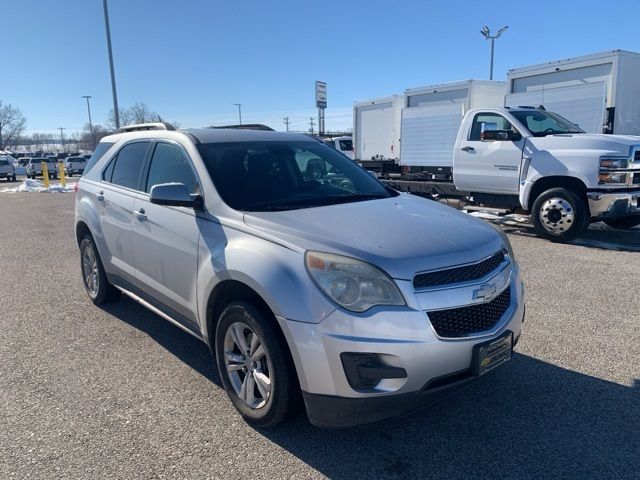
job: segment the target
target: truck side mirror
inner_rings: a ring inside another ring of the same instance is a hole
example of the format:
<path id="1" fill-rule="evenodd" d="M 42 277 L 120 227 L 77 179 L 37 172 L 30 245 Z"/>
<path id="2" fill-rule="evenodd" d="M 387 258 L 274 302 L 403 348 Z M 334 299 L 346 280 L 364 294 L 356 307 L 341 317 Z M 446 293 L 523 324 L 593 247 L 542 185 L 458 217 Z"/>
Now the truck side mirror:
<path id="1" fill-rule="evenodd" d="M 518 132 L 515 132 L 511 130 L 488 130 L 481 133 L 481 141 L 518 141 L 522 139 L 522 135 Z"/>

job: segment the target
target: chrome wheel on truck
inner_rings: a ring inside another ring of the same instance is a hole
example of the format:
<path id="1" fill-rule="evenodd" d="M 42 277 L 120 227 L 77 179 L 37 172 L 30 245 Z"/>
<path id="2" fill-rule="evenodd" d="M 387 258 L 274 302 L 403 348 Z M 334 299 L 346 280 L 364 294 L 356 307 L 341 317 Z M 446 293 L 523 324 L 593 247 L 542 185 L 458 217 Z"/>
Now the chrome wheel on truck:
<path id="1" fill-rule="evenodd" d="M 589 217 L 585 202 L 572 191 L 560 187 L 550 189 L 540 194 L 533 203 L 531 214 L 534 225 L 538 234 L 553 241 L 563 242 L 571 240 L 583 232 L 588 226 Z"/>

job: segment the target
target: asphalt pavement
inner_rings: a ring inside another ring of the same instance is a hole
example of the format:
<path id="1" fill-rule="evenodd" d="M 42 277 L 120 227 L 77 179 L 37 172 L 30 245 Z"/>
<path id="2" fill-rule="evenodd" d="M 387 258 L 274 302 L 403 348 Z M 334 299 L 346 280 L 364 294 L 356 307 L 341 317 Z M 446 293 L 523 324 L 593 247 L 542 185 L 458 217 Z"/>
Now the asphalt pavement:
<path id="1" fill-rule="evenodd" d="M 271 432 L 252 429 L 241 420 L 225 396 L 207 346 L 126 298 L 104 308 L 93 307 L 83 289 L 79 273 L 79 260 L 73 234 L 73 194 L 1 193 L 0 204 L 0 479 L 301 478 L 604 478 L 640 479 L 640 229 L 625 233 L 594 227 L 577 244 L 554 244 L 534 236 L 525 228 L 505 224 L 522 269 L 527 295 L 527 317 L 514 360 L 426 410 L 380 424 L 344 430 L 322 430 L 312 427 L 303 416 Z"/>

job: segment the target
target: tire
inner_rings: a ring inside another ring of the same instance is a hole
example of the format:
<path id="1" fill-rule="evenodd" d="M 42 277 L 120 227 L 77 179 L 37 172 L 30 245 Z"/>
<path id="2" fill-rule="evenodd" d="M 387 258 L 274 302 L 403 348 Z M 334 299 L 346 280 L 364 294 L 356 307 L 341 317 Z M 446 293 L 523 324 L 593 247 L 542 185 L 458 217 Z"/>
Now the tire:
<path id="1" fill-rule="evenodd" d="M 99 305 L 107 303 L 115 299 L 120 295 L 120 291 L 109 283 L 100 257 L 92 237 L 88 233 L 82 240 L 80 244 L 80 262 L 83 284 L 88 295 L 91 300 L 95 305 Z"/>
<path id="2" fill-rule="evenodd" d="M 630 229 L 640 225 L 640 216 L 632 216 L 628 217 L 611 219 L 607 219 L 603 220 L 604 223 L 613 228 L 620 229 Z"/>
<path id="3" fill-rule="evenodd" d="M 11 178 L 11 180 L 12 182 L 16 182 L 16 175 L 14 174 Z"/>
<path id="4" fill-rule="evenodd" d="M 279 425 L 299 410 L 301 395 L 293 362 L 285 340 L 274 320 L 250 303 L 240 301 L 229 304 L 221 314 L 215 333 L 215 346 L 217 365 L 225 389 L 232 403 L 246 422 L 256 427 L 271 428 Z M 256 346 L 256 352 L 264 352 L 249 358 L 245 351 Z M 244 339 L 244 348 L 239 347 Z M 254 344 L 254 337 L 258 343 Z"/>
<path id="5" fill-rule="evenodd" d="M 539 235 L 552 241 L 561 242 L 570 241 L 585 231 L 589 223 L 589 217 L 585 201 L 568 189 L 559 187 L 550 189 L 539 195 L 534 202 L 531 214 L 535 229 Z"/>

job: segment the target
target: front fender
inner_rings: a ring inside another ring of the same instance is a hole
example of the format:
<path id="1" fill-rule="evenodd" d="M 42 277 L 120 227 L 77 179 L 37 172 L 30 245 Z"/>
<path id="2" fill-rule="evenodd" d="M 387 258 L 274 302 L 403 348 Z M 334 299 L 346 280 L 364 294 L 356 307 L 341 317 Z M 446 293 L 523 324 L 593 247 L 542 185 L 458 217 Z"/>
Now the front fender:
<path id="1" fill-rule="evenodd" d="M 201 327 L 206 339 L 208 335 L 206 317 L 208 299 L 218 284 L 226 280 L 235 280 L 246 285 L 255 291 L 267 304 L 275 315 L 299 322 L 318 323 L 332 313 L 336 308 L 317 288 L 307 273 L 304 263 L 304 255 L 300 252 L 232 228 L 227 228 L 212 222 L 202 222 L 198 259 L 198 308 Z"/>

